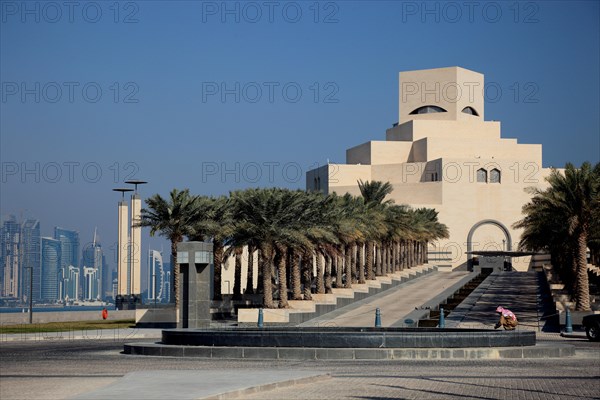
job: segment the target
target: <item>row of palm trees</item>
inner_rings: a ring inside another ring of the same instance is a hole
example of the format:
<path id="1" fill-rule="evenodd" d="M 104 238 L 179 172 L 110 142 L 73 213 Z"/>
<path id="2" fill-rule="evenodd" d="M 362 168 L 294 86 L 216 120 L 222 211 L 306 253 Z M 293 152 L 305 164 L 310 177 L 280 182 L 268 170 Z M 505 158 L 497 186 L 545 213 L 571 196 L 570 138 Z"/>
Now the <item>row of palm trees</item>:
<path id="1" fill-rule="evenodd" d="M 554 169 L 548 178 L 549 187 L 545 190 L 530 189 L 533 199 L 523 207 L 524 218 L 515 224 L 514 228 L 525 228 L 520 243 L 521 249 L 536 251 L 547 251 L 551 254 L 553 266 L 557 269 L 562 279 L 570 290 L 576 302 L 576 310 L 585 311 L 590 309 L 590 298 L 587 265 L 587 248 L 591 253 L 592 262 L 598 262 L 600 254 L 600 162 L 593 167 L 588 161 L 579 168 L 570 163 L 566 165 L 564 173 Z"/>
<path id="2" fill-rule="evenodd" d="M 424 208 L 414 209 L 384 200 L 392 191 L 391 184 L 377 181 L 367 182 L 359 181 L 361 196 L 329 194 L 274 188 L 240 190 L 221 197 L 194 196 L 187 190 L 172 190 L 168 200 L 157 194 L 145 200 L 147 207 L 142 210 L 142 226 L 150 227 L 150 235 L 158 233 L 170 239 L 175 297 L 179 303 L 179 270 L 176 260 L 177 244 L 186 237 L 190 240 L 213 241 L 215 277 L 214 285 L 215 299 L 221 298 L 221 272 L 224 259 L 230 255 L 235 257 L 234 283 L 233 292 L 234 298 L 241 298 L 242 252 L 246 246 L 250 255 L 258 251 L 258 288 L 253 288 L 254 256 L 249 257 L 245 293 L 262 293 L 265 308 L 287 308 L 289 300 L 310 300 L 312 293 L 331 293 L 334 287 L 350 288 L 354 284 L 426 262 L 427 242 L 448 237 L 448 228 L 438 221 L 436 210 Z"/>

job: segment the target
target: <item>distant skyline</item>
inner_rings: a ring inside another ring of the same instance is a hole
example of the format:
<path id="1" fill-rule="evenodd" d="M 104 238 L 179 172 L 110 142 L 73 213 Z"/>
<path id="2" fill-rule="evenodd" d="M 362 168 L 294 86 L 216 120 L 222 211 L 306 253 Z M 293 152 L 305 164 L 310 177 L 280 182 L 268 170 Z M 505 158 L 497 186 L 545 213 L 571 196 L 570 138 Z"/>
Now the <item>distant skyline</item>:
<path id="1" fill-rule="evenodd" d="M 110 191 L 130 177 L 150 182 L 139 189 L 143 199 L 157 192 L 165 197 L 172 188 L 190 188 L 194 194 L 221 195 L 233 190 L 256 186 L 305 187 L 305 171 L 328 162 L 345 162 L 345 149 L 372 140 L 384 140 L 387 127 L 398 121 L 398 71 L 457 65 L 482 73 L 486 76 L 486 120 L 501 120 L 503 137 L 517 138 L 520 143 L 542 143 L 544 167 L 600 161 L 600 6 L 598 2 L 461 2 L 364 1 L 318 2 L 270 2 L 154 1 L 112 2 L 80 2 L 72 8 L 60 2 L 1 2 L 0 7 L 0 215 L 40 219 L 42 236 L 52 236 L 55 225 L 78 231 L 83 249 L 97 227 L 107 257 L 116 241 L 118 193 Z M 149 238 L 145 229 L 142 250 L 167 248 L 165 239 Z"/>

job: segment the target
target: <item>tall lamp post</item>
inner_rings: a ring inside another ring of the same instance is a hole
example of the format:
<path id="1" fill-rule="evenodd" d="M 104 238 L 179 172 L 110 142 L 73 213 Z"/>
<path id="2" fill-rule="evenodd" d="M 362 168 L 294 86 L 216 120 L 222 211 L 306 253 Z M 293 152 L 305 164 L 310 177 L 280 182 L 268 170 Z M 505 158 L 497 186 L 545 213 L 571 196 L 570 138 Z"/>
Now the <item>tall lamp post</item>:
<path id="1" fill-rule="evenodd" d="M 33 267 L 31 266 L 27 266 L 29 267 L 25 267 L 25 268 L 30 270 L 30 276 L 29 274 L 30 279 L 29 286 L 29 324 L 33 324 Z"/>
<path id="2" fill-rule="evenodd" d="M 112 191 L 121 192 L 122 196 L 121 200 L 118 204 L 118 237 L 117 260 L 117 294 L 115 300 L 116 309 L 123 309 L 124 298 L 129 295 L 129 253 L 128 244 L 129 240 L 128 225 L 128 207 L 124 198 L 125 192 L 132 192 L 134 189 L 126 188 L 116 188 Z M 122 253 L 124 251 L 128 252 L 125 258 Z"/>
<path id="3" fill-rule="evenodd" d="M 139 300 L 141 300 L 141 289 L 140 285 L 141 281 L 141 228 L 140 224 L 141 220 L 141 199 L 138 193 L 138 185 L 142 185 L 147 183 L 147 181 L 139 180 L 128 180 L 124 183 L 134 185 L 134 192 L 131 197 L 131 210 L 130 241 L 131 241 L 129 254 L 130 260 L 130 289 L 131 299 L 135 304 Z M 140 247 L 139 251 L 136 249 L 136 245 Z"/>

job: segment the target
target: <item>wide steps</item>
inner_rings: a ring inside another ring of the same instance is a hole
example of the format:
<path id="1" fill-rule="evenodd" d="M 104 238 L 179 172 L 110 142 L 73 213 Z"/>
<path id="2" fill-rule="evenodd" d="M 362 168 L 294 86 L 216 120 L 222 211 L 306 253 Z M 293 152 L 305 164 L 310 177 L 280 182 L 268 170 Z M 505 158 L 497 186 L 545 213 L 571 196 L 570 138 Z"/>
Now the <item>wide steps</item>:
<path id="1" fill-rule="evenodd" d="M 436 271 L 436 266 L 426 264 L 385 276 L 379 276 L 374 280 L 368 280 L 363 284 L 352 284 L 352 288 L 333 288 L 332 293 L 324 294 L 311 294 L 312 300 L 288 300 L 289 309 L 263 309 L 263 323 L 268 324 L 275 324 L 296 325 L 318 317 L 339 308 L 381 292 L 405 282 Z M 238 324 L 247 326 L 257 324 L 259 312 L 259 308 L 239 308 L 237 318 Z"/>

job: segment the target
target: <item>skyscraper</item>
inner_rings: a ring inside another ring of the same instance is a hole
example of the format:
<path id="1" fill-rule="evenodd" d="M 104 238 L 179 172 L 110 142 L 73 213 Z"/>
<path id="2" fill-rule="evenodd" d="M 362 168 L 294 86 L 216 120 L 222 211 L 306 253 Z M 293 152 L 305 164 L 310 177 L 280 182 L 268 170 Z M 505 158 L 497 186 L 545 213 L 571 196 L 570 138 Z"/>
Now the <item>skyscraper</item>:
<path id="1" fill-rule="evenodd" d="M 147 278 L 148 286 L 148 300 L 155 300 L 160 303 L 164 297 L 164 291 L 163 293 L 165 275 L 163 267 L 162 257 L 161 253 L 155 250 L 149 250 L 148 263 L 148 280 Z"/>
<path id="2" fill-rule="evenodd" d="M 98 281 L 96 284 L 96 291 L 93 300 L 97 297 L 104 298 L 103 289 L 103 284 L 102 280 L 103 274 L 103 257 L 102 248 L 99 242 L 96 241 L 96 233 L 94 233 L 94 238 L 93 242 L 85 247 L 83 251 L 84 285 L 88 285 L 87 280 L 91 273 L 89 270 L 86 276 L 85 268 L 91 268 L 96 270 L 94 276 Z"/>
<path id="3" fill-rule="evenodd" d="M 84 291 L 83 296 L 84 300 L 88 300 L 93 301 L 98 300 L 99 296 L 99 281 L 98 272 L 97 268 L 89 267 L 83 267 L 84 279 Z"/>
<path id="4" fill-rule="evenodd" d="M 21 254 L 20 275 L 19 279 L 20 285 L 20 297 L 24 300 L 29 299 L 30 289 L 30 277 L 32 272 L 33 277 L 32 294 L 34 302 L 42 299 L 41 286 L 42 265 L 41 260 L 41 248 L 40 225 L 39 221 L 35 219 L 26 219 L 21 226 L 20 248 Z M 32 268 L 31 272 L 28 268 Z M 56 278 L 54 283 L 57 283 Z"/>
<path id="5" fill-rule="evenodd" d="M 78 232 L 57 227 L 54 228 L 54 238 L 60 241 L 61 245 L 61 263 L 59 269 L 59 300 L 77 300 L 80 293 L 79 286 L 80 288 L 79 255 L 79 250 L 80 244 Z M 76 277 L 78 281 L 72 281 Z"/>
<path id="6" fill-rule="evenodd" d="M 80 269 L 71 265 L 71 266 L 61 268 L 59 272 L 59 300 L 66 301 L 70 301 L 77 300 L 81 298 L 80 283 Z"/>
<path id="7" fill-rule="evenodd" d="M 59 227 L 55 227 L 54 232 L 54 239 L 61 241 L 61 267 L 66 267 L 70 266 L 79 267 L 79 250 L 80 244 L 78 232 L 71 230 L 64 229 Z"/>
<path id="8" fill-rule="evenodd" d="M 45 301 L 55 301 L 59 299 L 59 276 L 58 276 L 61 263 L 61 258 L 62 254 L 60 241 L 52 238 L 43 237 L 41 240 L 42 254 L 41 283 L 41 299 Z"/>
<path id="9" fill-rule="evenodd" d="M 5 297 L 20 298 L 19 286 L 20 272 L 20 227 L 14 215 L 11 215 L 3 224 L 0 234 L 0 266 L 1 268 L 0 277 L 2 284 L 0 288 L 0 296 Z"/>

